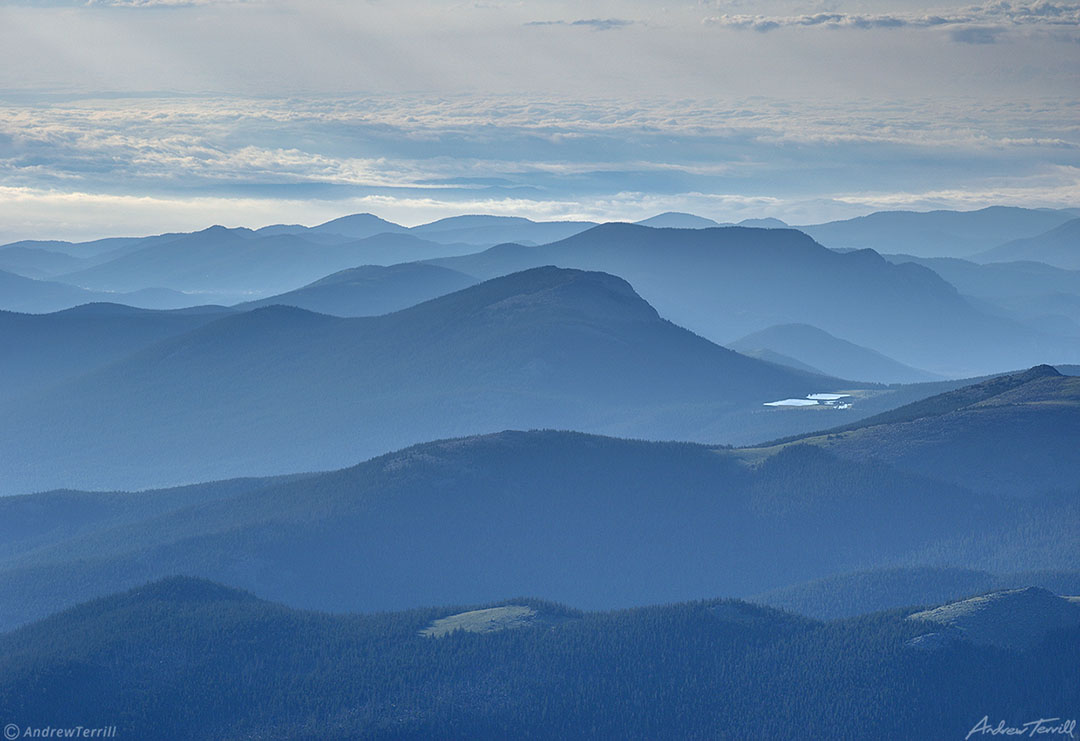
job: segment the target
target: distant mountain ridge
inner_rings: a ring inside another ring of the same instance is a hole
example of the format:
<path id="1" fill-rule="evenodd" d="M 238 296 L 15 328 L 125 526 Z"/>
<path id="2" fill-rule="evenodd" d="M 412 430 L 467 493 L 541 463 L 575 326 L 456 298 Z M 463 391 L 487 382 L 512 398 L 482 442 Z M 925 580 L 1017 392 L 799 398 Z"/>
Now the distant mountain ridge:
<path id="1" fill-rule="evenodd" d="M 852 219 L 797 227 L 830 248 L 871 248 L 882 253 L 905 253 L 925 257 L 969 257 L 1009 240 L 1034 236 L 1055 228 L 1076 216 L 1069 210 L 1049 210 L 994 206 L 974 211 L 883 211 Z"/>
<path id="2" fill-rule="evenodd" d="M 51 314 L 37 315 L 0 312 L 0 345 L 18 350 L 0 354 L 0 400 L 11 400 L 77 378 L 89 370 L 120 360 L 139 350 L 169 337 L 180 335 L 230 313 L 225 307 L 204 307 L 198 310 L 154 311 L 113 304 L 87 304 L 79 307 Z"/>
<path id="3" fill-rule="evenodd" d="M 5 263 L 36 274 L 45 273 L 64 284 L 95 290 L 130 292 L 152 285 L 205 295 L 201 302 L 232 303 L 244 295 L 264 296 L 290 291 L 339 271 L 369 265 L 388 265 L 442 256 L 463 254 L 507 240 L 535 243 L 554 241 L 595 225 L 590 222 L 536 222 L 521 218 L 482 216 L 453 217 L 410 229 L 369 214 L 354 214 L 310 228 L 297 225 L 273 225 L 256 230 L 216 226 L 188 234 L 169 234 L 137 239 L 116 239 L 84 244 L 23 242 L 0 247 L 0 270 Z M 55 303 L 45 310 L 63 309 L 78 303 L 73 297 L 66 302 Z M 183 305 L 194 305 L 198 298 Z"/>
<path id="4" fill-rule="evenodd" d="M 312 232 L 338 235 L 350 239 L 363 239 L 386 233 L 399 233 L 407 231 L 407 228 L 395 223 L 388 221 L 369 213 L 363 213 L 344 216 L 310 228 Z"/>
<path id="5" fill-rule="evenodd" d="M 14 246 L 0 247 L 0 270 L 29 278 L 40 280 L 47 279 L 52 276 L 76 270 L 83 261 L 64 253 L 30 246 Z"/>
<path id="6" fill-rule="evenodd" d="M 908 255 L 890 255 L 886 258 L 893 262 L 913 261 L 932 269 L 955 286 L 963 294 L 990 303 L 989 310 L 1009 315 L 1027 322 L 1031 327 L 1047 329 L 1055 321 L 1060 325 L 1071 322 L 1066 328 L 1076 333 L 1080 325 L 1080 270 L 1066 270 L 1043 263 L 1029 261 L 980 263 L 954 258 L 915 258 Z"/>
<path id="7" fill-rule="evenodd" d="M 456 271 L 422 263 L 405 263 L 386 267 L 367 265 L 338 272 L 296 290 L 259 300 L 236 305 L 236 309 L 247 310 L 279 304 L 340 317 L 375 316 L 401 310 L 422 302 L 466 288 L 478 282 L 475 278 Z"/>
<path id="8" fill-rule="evenodd" d="M 460 253 L 469 250 L 429 242 L 408 234 L 383 233 L 361 239 L 328 244 L 310 241 L 298 234 L 274 234 L 263 236 L 249 230 L 212 227 L 207 230 L 165 241 L 159 241 L 111 260 L 59 278 L 80 285 L 117 290 L 128 290 L 148 283 L 188 291 L 261 294 L 291 290 L 340 270 L 367 264 L 386 264 Z"/>
<path id="9" fill-rule="evenodd" d="M 940 379 L 932 374 L 907 366 L 868 348 L 862 347 L 833 336 L 815 327 L 804 324 L 787 324 L 774 326 L 747 336 L 728 345 L 731 349 L 751 355 L 764 350 L 792 357 L 828 375 L 887 384 L 894 383 L 915 383 Z"/>
<path id="10" fill-rule="evenodd" d="M 146 487 L 213 478 L 331 468 L 422 440 L 512 428 L 552 427 L 645 437 L 714 440 L 738 427 L 733 421 L 772 399 L 830 389 L 838 381 L 758 361 L 713 344 L 666 321 L 624 281 L 611 275 L 553 268 L 540 268 L 492 280 L 380 318 L 342 319 L 279 306 L 228 315 L 33 397 L 6 404 L 0 442 L 0 490 L 11 492 L 73 485 L 84 488 Z"/>
<path id="11" fill-rule="evenodd" d="M 828 375 L 820 369 L 809 365 L 796 358 L 765 348 L 754 348 L 742 347 L 742 349 L 735 347 L 736 343 L 732 343 L 732 349 L 735 349 L 742 354 L 762 360 L 812 373 L 823 375 Z"/>
<path id="12" fill-rule="evenodd" d="M 33 279 L 0 270 L 0 311 L 7 311 L 40 314 L 53 312 L 85 304 L 99 302 L 121 302 L 138 307 L 166 309 L 192 305 L 197 303 L 177 292 L 164 289 L 146 289 L 124 292 L 91 291 L 58 281 Z"/>
<path id="13" fill-rule="evenodd" d="M 720 226 L 719 222 L 692 214 L 679 212 L 666 212 L 634 223 L 653 228 L 708 228 Z"/>
<path id="14" fill-rule="evenodd" d="M 200 293 L 203 297 L 143 298 L 140 304 L 160 309 L 202 303 L 234 303 L 247 297 L 257 300 L 301 287 L 332 273 L 369 264 L 383 265 L 468 253 L 502 243 L 540 245 L 575 237 L 597 226 L 589 221 L 533 221 L 524 218 L 482 215 L 456 216 L 409 228 L 369 214 L 353 214 L 312 227 L 278 224 L 254 230 L 214 227 L 189 234 L 166 234 L 142 238 L 109 238 L 80 244 L 26 241 L 0 247 L 0 268 L 36 278 L 49 278 L 88 289 L 127 292 L 153 287 Z M 803 228 L 816 235 L 835 232 L 861 234 L 859 224 L 881 237 L 845 241 L 822 237 L 827 246 L 871 246 L 886 252 L 915 253 L 930 235 L 935 239 L 980 241 L 980 250 L 1007 236 L 1032 236 L 1076 216 L 1070 211 L 1043 211 L 994 207 L 975 212 L 883 212 L 859 219 Z M 690 214 L 669 212 L 643 221 L 645 225 L 700 229 L 718 227 L 715 221 Z M 743 325 L 725 336 L 709 335 L 722 342 L 795 317 L 769 317 L 755 326 Z M 784 230 L 785 222 L 770 218 L 743 220 L 741 226 Z M 885 353 L 917 368 L 928 365 L 884 347 Z M 945 368 L 950 375 L 966 375 L 991 368 Z M 1062 327 L 1070 335 L 1077 327 L 1073 324 L 1046 324 L 1050 335 Z M 1058 308 L 1061 302 L 1047 305 L 1049 314 L 1074 313 L 1072 307 Z M 45 311 L 76 305 L 76 299 L 35 309 Z M 1033 355 L 1021 362 L 995 363 L 995 369 L 1035 362 Z M 837 326 L 821 327 L 842 337 L 852 335 Z M 608 265 L 566 265 L 619 272 Z M 876 346 L 862 338 L 850 337 L 859 344 Z M 639 275 L 629 275 L 635 284 L 644 284 Z M 685 317 L 672 315 L 680 323 L 691 324 Z M 895 222 L 908 228 L 883 228 Z M 517 270 L 538 265 L 518 264 Z"/>
<path id="15" fill-rule="evenodd" d="M 1053 362 L 1070 362 L 1080 348 L 1020 323 L 978 311 L 951 286 L 931 270 L 911 263 L 893 265 L 870 249 L 842 254 L 829 250 L 797 230 L 730 227 L 704 229 L 657 229 L 627 224 L 605 224 L 556 243 L 535 247 L 505 244 L 477 254 L 429 261 L 484 279 L 544 264 L 609 272 L 625 278 L 666 317 L 720 344 L 776 324 L 807 323 L 854 343 L 869 346 L 902 363 L 945 376 L 964 377 L 1045 362 L 1048 356 L 1060 356 Z"/>
<path id="16" fill-rule="evenodd" d="M 973 259 L 983 263 L 1022 260 L 1037 261 L 1068 270 L 1080 270 L 1080 218 L 1075 218 L 1041 234 L 1011 241 L 975 255 Z"/>
<path id="17" fill-rule="evenodd" d="M 411 228 L 410 233 L 439 242 L 461 242 L 485 247 L 504 242 L 511 241 L 529 244 L 542 244 L 559 240 L 596 226 L 596 222 L 568 221 L 539 222 L 519 217 L 504 217 L 480 215 L 468 215 L 447 218 Z"/>
<path id="18" fill-rule="evenodd" d="M 678 212 L 666 212 L 634 223 L 638 225 L 654 228 L 671 228 L 694 229 L 711 228 L 723 226 L 737 226 L 757 228 L 790 228 L 788 224 L 776 218 L 753 218 L 745 219 L 736 223 L 728 222 L 720 222 L 688 213 Z"/>

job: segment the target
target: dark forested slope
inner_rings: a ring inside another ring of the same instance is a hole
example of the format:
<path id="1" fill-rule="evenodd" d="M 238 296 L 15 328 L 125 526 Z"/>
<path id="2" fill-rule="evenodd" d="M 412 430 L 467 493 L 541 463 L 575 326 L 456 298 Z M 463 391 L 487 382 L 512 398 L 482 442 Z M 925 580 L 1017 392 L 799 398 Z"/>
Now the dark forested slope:
<path id="1" fill-rule="evenodd" d="M 1048 491 L 1074 492 L 1080 477 L 1080 460 L 1075 443 L 1080 439 L 1080 378 L 1061 375 L 1050 366 L 1038 366 L 1022 373 L 1003 376 L 928 398 L 825 433 L 798 438 L 798 442 L 819 445 L 845 458 L 885 461 L 898 468 L 983 491 L 1020 497 Z"/>
<path id="2" fill-rule="evenodd" d="M 208 582 L 174 578 L 81 606 L 0 638 L 0 714 L 22 726 L 117 726 L 117 735 L 159 739 L 496 738 L 962 738 L 985 716 L 1015 725 L 1037 718 L 1071 717 L 1080 684 L 1080 631 L 1075 627 L 1046 631 L 1031 629 L 1024 648 L 999 648 L 927 619 L 909 619 L 912 608 L 824 624 L 740 602 L 715 600 L 609 613 L 583 613 L 531 599 L 501 603 L 525 617 L 515 627 L 487 632 L 460 631 L 432 639 L 421 633 L 434 622 L 469 608 L 441 608 L 370 616 L 328 615 L 293 611 Z M 1065 601 L 1051 595 L 1031 591 L 1001 597 L 1038 619 Z"/>
<path id="3" fill-rule="evenodd" d="M 211 495 L 182 509 L 172 505 L 175 496 L 152 494 L 138 517 L 67 532 L 44 533 L 15 547 L 0 563 L 1 625 L 17 624 L 78 601 L 173 573 L 186 573 L 224 581 L 300 607 L 376 610 L 460 601 L 481 602 L 512 592 L 538 594 L 584 607 L 609 607 L 721 595 L 745 595 L 844 572 L 910 563 L 955 563 L 978 569 L 1006 559 L 1020 568 L 1077 568 L 1077 550 L 1069 546 L 1080 520 L 1075 506 L 1053 509 L 1058 527 L 1027 530 L 1049 512 L 1041 500 L 1013 504 L 896 471 L 880 464 L 843 461 L 813 446 L 791 446 L 754 467 L 743 464 L 740 453 L 687 444 L 637 442 L 558 432 L 507 433 L 419 445 L 343 470 L 245 490 L 226 497 Z M 13 531 L 31 527 L 21 520 L 64 504 L 36 494 L 8 511 Z M 1040 559 L 1037 565 L 1019 565 L 1024 557 Z M 196 498 L 198 487 L 181 491 Z"/>

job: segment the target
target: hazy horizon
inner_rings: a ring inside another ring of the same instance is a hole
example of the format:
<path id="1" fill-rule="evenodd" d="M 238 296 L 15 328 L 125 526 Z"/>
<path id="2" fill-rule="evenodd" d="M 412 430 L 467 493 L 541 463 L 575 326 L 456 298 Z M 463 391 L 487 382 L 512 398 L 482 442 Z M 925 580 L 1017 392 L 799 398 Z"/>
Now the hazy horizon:
<path id="1" fill-rule="evenodd" d="M 975 209 L 992 205 L 1060 208 L 1080 206 L 1080 3 L 945 5 L 912 2 L 770 3 L 714 2 L 458 3 L 429 0 L 397 3 L 271 0 L 0 1 L 0 243 L 22 238 L 78 239 L 196 229 L 209 224 L 317 223 L 348 213 L 371 212 L 408 226 L 464 212 L 516 215 L 537 219 L 639 220 L 667 210 L 687 211 L 724 222 L 773 216 L 793 224 L 812 224 L 887 209 Z"/>

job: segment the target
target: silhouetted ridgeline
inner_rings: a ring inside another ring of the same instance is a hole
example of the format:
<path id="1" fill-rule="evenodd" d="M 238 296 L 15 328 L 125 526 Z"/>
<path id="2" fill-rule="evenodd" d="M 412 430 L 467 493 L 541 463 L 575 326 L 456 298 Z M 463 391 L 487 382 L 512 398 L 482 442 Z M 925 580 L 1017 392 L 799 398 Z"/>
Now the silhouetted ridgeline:
<path id="1" fill-rule="evenodd" d="M 833 336 L 815 327 L 805 324 L 785 324 L 771 327 L 754 333 L 728 344 L 730 348 L 748 355 L 770 359 L 757 354 L 772 352 L 783 363 L 783 355 L 804 362 L 822 374 L 879 383 L 916 383 L 942 379 L 934 375 L 905 365 L 872 350 Z"/>
<path id="2" fill-rule="evenodd" d="M 1037 261 L 1068 270 L 1080 270 L 1080 219 L 1073 219 L 1039 235 L 1015 240 L 976 255 L 975 259 L 981 262 L 1002 262 L 1020 260 Z"/>
<path id="3" fill-rule="evenodd" d="M 973 211 L 953 211 L 943 210 L 927 212 L 899 211 L 883 211 L 860 217 L 799 228 L 830 248 L 871 248 L 881 252 L 903 252 L 926 257 L 966 257 L 989 249 L 1006 241 L 1034 236 L 1056 227 L 1075 217 L 1075 213 L 1067 209 L 1058 210 L 995 206 Z"/>

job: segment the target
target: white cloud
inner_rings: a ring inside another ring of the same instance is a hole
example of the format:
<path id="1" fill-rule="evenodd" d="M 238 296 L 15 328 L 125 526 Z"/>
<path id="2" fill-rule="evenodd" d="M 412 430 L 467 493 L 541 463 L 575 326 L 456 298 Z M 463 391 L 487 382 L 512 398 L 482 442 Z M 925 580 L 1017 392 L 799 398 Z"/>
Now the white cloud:
<path id="1" fill-rule="evenodd" d="M 1080 28 L 1080 3 L 1071 2 L 1061 3 L 1040 0 L 1031 4 L 998 2 L 937 11 L 902 12 L 878 14 L 839 12 L 825 12 L 810 14 L 776 15 L 726 14 L 707 17 L 704 23 L 733 29 L 766 32 L 781 28 L 820 27 L 831 29 L 856 29 L 860 30 L 908 28 L 927 29 L 942 28 L 948 30 L 953 40 L 970 43 L 991 43 L 1002 33 L 1011 28 Z"/>
<path id="2" fill-rule="evenodd" d="M 1080 163 L 1080 101 L 1073 99 L 863 99 L 840 110 L 831 100 L 658 98 L 571 100 L 536 95 L 400 96 L 272 98 L 163 96 L 70 99 L 45 96 L 0 103 L 0 181 L 10 189 L 0 196 L 0 223 L 6 236 L 93 236 L 197 228 L 213 221 L 256 226 L 269 220 L 311 222 L 362 209 L 411 223 L 470 210 L 548 218 L 641 218 L 662 210 L 689 210 L 726 221 L 766 215 L 806 223 L 862 213 L 894 203 L 909 207 L 950 207 L 963 204 L 1076 205 Z"/>
<path id="3" fill-rule="evenodd" d="M 1003 204 L 1032 207 L 1075 207 L 1080 201 L 1080 167 L 1060 167 L 1020 180 L 1002 178 L 970 182 L 963 187 L 920 191 L 882 191 L 822 193 L 815 196 L 756 196 L 733 193 L 690 192 L 666 194 L 629 191 L 579 198 L 551 199 L 449 195 L 441 198 L 437 191 L 425 196 L 373 195 L 335 199 L 190 196 L 138 196 L 0 186 L 0 244 L 26 238 L 49 238 L 79 240 L 121 235 L 137 235 L 201 229 L 213 224 L 254 227 L 275 223 L 317 224 L 348 213 L 371 212 L 408 226 L 463 213 L 484 213 L 552 220 L 636 221 L 665 211 L 686 211 L 732 223 L 748 218 L 776 217 L 790 224 L 807 224 L 862 215 L 876 210 L 899 209 L 928 210 L 945 208 L 965 210 Z"/>
<path id="4" fill-rule="evenodd" d="M 993 178 L 971 182 L 964 187 L 934 189 L 918 192 L 876 192 L 837 194 L 831 197 L 837 202 L 872 210 L 906 209 L 923 210 L 943 208 L 965 210 L 1003 204 L 1035 208 L 1070 208 L 1080 204 L 1080 167 L 1060 166 L 1048 168 L 1043 172 L 1020 178 Z"/>

